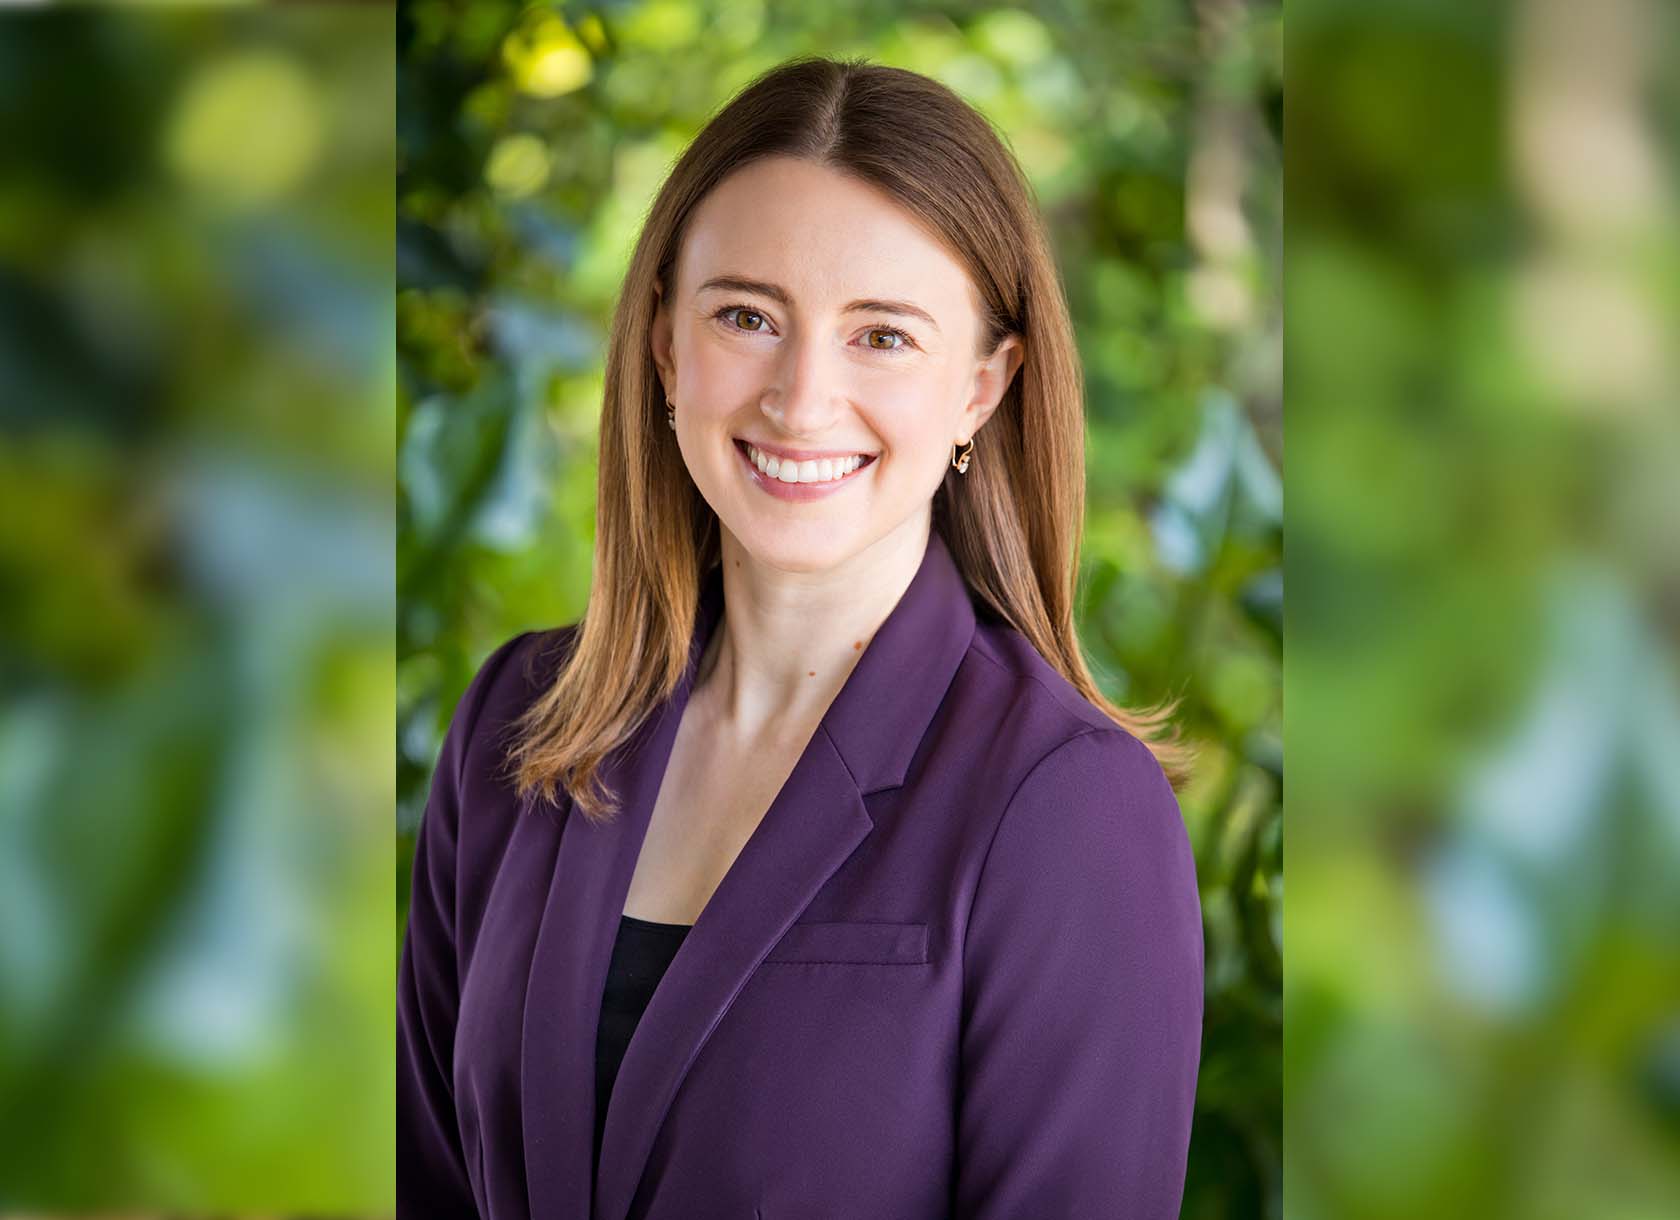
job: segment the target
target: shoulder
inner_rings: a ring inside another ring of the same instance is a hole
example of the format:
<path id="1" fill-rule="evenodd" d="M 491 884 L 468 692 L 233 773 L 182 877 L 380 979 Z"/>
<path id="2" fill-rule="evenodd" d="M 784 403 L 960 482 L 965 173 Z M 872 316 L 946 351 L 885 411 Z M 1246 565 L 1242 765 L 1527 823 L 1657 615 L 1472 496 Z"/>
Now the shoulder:
<path id="1" fill-rule="evenodd" d="M 1118 725 L 1044 658 L 1030 642 L 1011 626 L 991 620 L 980 620 L 947 698 L 946 716 L 961 728 L 964 752 L 975 752 L 977 741 L 985 746 L 979 753 L 993 791 L 1007 796 L 1056 749 L 1085 736 L 1095 735 L 1093 741 L 1070 749 L 1075 754 L 1095 749 L 1104 754 L 1107 765 L 1133 771 L 1155 765 L 1148 748 Z M 1051 767 L 1036 782 L 1043 782 Z"/>
<path id="2" fill-rule="evenodd" d="M 497 646 L 480 666 L 473 680 L 474 685 L 483 687 L 485 704 L 516 704 L 528 701 L 553 681 L 577 633 L 579 624 L 574 624 L 522 631 Z"/>
<path id="3" fill-rule="evenodd" d="M 482 796 L 506 783 L 503 769 L 513 726 L 554 679 L 577 631 L 577 623 L 562 626 L 521 631 L 495 646 L 478 665 L 454 708 L 437 763 L 437 779 L 460 795 L 472 792 Z"/>
<path id="4" fill-rule="evenodd" d="M 1193 849 L 1179 803 L 1159 763 L 1144 743 L 1112 723 L 1073 734 L 1044 753 L 1019 780 L 995 823 L 981 861 L 970 919 L 971 944 L 1029 944 L 1043 938 L 1021 933 L 1042 923 L 1044 936 L 1060 935 L 1077 926 L 1083 941 L 1136 963 L 1147 956 L 1155 967 L 1183 976 L 1188 991 L 1199 992 L 1202 949 L 1201 902 Z"/>
<path id="5" fill-rule="evenodd" d="M 1195 894 L 1194 869 L 1188 834 L 1175 792 L 1149 746 L 1109 718 L 1041 656 L 1021 634 L 1006 625 L 987 623 L 978 627 L 970 652 L 970 676 L 964 704 L 995 709 L 991 757 L 1009 761 L 996 771 L 1000 804 L 992 822 L 983 873 L 1011 869 L 1058 869 L 1112 879 L 1115 868 L 1153 871 Z"/>
<path id="6" fill-rule="evenodd" d="M 1017 834 L 1025 827 L 1065 840 L 1072 849 L 1096 848 L 1134 852 L 1146 849 L 1173 855 L 1189 844 L 1178 800 L 1158 761 L 1142 741 L 1111 722 L 1106 726 L 1083 730 L 1055 744 L 1038 759 L 1018 782 L 1000 819 L 999 834 L 1007 822 Z"/>
<path id="7" fill-rule="evenodd" d="M 564 651 L 577 630 L 575 624 L 562 627 L 522 631 L 502 641 L 479 662 L 453 711 L 434 767 L 429 796 L 420 824 L 420 835 L 442 859 L 445 852 L 456 861 L 463 905 L 472 903 L 476 886 L 493 874 L 517 823 L 520 805 L 509 754 L 516 722 L 556 674 Z"/>
<path id="8" fill-rule="evenodd" d="M 1007 826 L 1012 833 L 1037 832 L 1064 841 L 1070 851 L 1092 848 L 1131 853 L 1146 851 L 1175 855 L 1189 846 L 1179 801 L 1157 760 L 1142 741 L 1113 723 L 1075 733 L 1046 750 L 1019 779 L 1000 817 L 996 838 Z"/>
<path id="9" fill-rule="evenodd" d="M 1038 652 L 1028 639 L 1008 624 L 983 618 L 976 626 L 968 654 L 975 681 L 992 694 L 1007 692 L 1014 701 L 1031 709 L 1036 723 L 1042 723 L 1058 738 L 1070 737 L 1085 729 L 1114 728 L 1114 723 Z"/>
<path id="10" fill-rule="evenodd" d="M 456 709 L 456 719 L 465 721 L 465 729 L 475 741 L 482 736 L 493 735 L 498 726 L 517 717 L 554 681 L 579 628 L 577 623 L 562 626 L 522 631 L 495 647 L 479 665 Z"/>

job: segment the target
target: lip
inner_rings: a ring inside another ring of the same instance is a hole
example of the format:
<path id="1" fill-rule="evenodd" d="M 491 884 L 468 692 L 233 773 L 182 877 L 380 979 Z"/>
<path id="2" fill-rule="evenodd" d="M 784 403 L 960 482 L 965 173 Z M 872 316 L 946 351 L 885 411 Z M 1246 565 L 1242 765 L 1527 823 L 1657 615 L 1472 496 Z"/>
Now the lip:
<path id="1" fill-rule="evenodd" d="M 852 486 L 876 464 L 877 457 L 872 455 L 855 470 L 841 479 L 818 483 L 786 483 L 777 478 L 772 478 L 760 471 L 748 455 L 747 442 L 733 437 L 733 444 L 748 475 L 763 491 L 783 501 L 800 502 L 823 499 Z M 781 451 L 766 448 L 765 451 L 781 456 Z M 852 456 L 848 453 L 837 456 Z"/>
<path id="2" fill-rule="evenodd" d="M 733 437 L 733 441 L 750 445 L 768 454 L 784 460 L 790 459 L 797 462 L 806 460 L 843 459 L 860 454 L 872 458 L 879 455 L 865 450 L 828 450 L 824 451 L 797 449 L 761 442 L 745 437 Z"/>

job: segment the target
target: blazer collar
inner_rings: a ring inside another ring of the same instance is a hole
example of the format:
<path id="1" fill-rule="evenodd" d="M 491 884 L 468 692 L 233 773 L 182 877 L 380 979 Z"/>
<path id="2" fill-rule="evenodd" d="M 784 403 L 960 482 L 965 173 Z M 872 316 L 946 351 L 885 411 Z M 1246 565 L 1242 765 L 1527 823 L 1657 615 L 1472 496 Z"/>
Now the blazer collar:
<path id="1" fill-rule="evenodd" d="M 626 1220 L 660 1127 L 690 1067 L 754 969 L 874 827 L 862 796 L 900 785 L 971 641 L 976 619 L 966 584 L 938 531 L 931 531 L 923 559 L 912 582 L 869 643 L 781 789 L 676 954 L 636 1028 L 614 1085 L 593 1189 L 587 1190 L 593 1146 L 595 1037 L 605 979 L 629 885 L 701 655 L 723 615 L 721 569 L 712 569 L 703 588 L 685 673 L 673 694 L 603 763 L 602 780 L 620 797 L 620 813 L 603 827 L 566 815 L 533 956 L 524 1009 L 521 1094 L 527 1180 L 532 1220 Z"/>

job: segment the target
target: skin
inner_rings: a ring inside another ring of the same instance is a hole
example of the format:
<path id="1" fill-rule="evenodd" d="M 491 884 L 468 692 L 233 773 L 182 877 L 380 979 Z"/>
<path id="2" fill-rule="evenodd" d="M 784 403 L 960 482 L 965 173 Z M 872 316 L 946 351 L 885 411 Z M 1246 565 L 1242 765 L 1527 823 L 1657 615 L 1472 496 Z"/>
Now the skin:
<path id="1" fill-rule="evenodd" d="M 679 736 L 728 757 L 747 758 L 766 750 L 797 754 L 919 567 L 931 526 L 932 499 L 951 463 L 953 446 L 967 443 L 994 411 L 1023 359 L 1020 338 L 1011 334 L 984 358 L 976 352 L 982 324 L 978 296 L 961 263 L 905 209 L 875 188 L 827 167 L 789 157 L 750 164 L 720 182 L 694 212 L 680 253 L 670 302 L 661 295 L 653 326 L 652 355 L 677 421 L 674 440 L 697 487 L 720 520 L 726 615 L 701 665 Z M 753 484 L 734 437 L 790 448 L 877 454 L 874 464 L 837 493 L 805 504 L 780 501 Z M 847 312 L 845 304 L 864 299 L 912 302 L 932 321 L 879 311 Z M 702 287 L 722 275 L 780 285 L 788 302 L 761 293 Z"/>

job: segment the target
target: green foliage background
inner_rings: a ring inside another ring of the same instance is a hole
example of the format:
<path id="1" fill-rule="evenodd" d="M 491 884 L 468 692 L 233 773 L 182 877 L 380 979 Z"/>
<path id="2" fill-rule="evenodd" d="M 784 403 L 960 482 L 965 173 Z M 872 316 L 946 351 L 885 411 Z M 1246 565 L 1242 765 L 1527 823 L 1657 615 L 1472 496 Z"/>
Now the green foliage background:
<path id="1" fill-rule="evenodd" d="M 393 17 L 372 7 L 122 12 L 77 6 L 0 13 L 0 1213 L 377 1214 L 392 1207 L 394 1057 L 390 808 L 394 668 Z"/>
<path id="2" fill-rule="evenodd" d="M 1680 10 L 1663 0 L 1297 1 L 1288 11 L 1288 387 L 1290 432 L 1288 750 L 1293 772 L 1285 1069 L 1289 1213 L 1305 1220 L 1397 1220 L 1422 1216 L 1652 1219 L 1680 1214 L 1680 476 Z"/>
<path id="3" fill-rule="evenodd" d="M 1089 508 L 1082 578 L 1081 637 L 1111 696 L 1141 704 L 1179 693 L 1185 729 L 1204 751 L 1196 780 L 1180 795 L 1199 861 L 1208 951 L 1205 1045 L 1184 1215 L 1281 1216 L 1281 631 L 1280 14 L 1277 5 L 1154 0 L 1038 6 L 712 3 L 527 4 L 417 0 L 399 11 L 398 342 L 400 380 L 398 485 L 399 925 L 415 828 L 444 726 L 477 662 L 515 631 L 576 620 L 588 591 L 595 488 L 594 450 L 606 331 L 631 243 L 663 174 L 711 113 L 759 72 L 795 54 L 857 55 L 926 73 L 950 85 L 990 118 L 1024 165 L 1048 221 L 1072 306 L 1089 388 Z"/>

